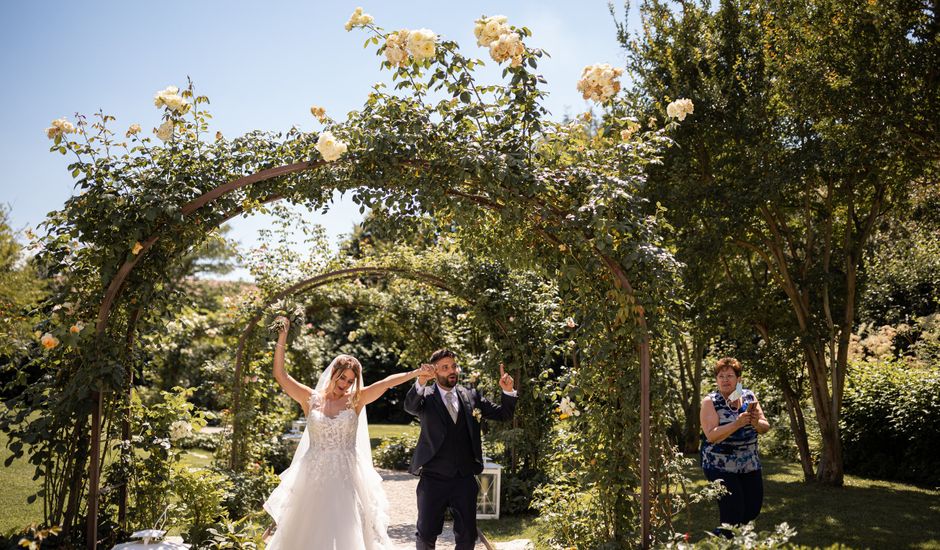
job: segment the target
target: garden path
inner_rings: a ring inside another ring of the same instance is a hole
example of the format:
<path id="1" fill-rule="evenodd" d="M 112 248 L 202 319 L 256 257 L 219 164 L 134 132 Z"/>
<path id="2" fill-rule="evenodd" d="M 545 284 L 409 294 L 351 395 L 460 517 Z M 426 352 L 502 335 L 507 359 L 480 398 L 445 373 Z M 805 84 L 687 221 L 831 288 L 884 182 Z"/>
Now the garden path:
<path id="1" fill-rule="evenodd" d="M 416 499 L 415 493 L 418 478 L 406 472 L 378 469 L 383 479 L 383 484 L 389 503 L 390 518 L 388 531 L 395 550 L 410 550 L 415 548 L 415 521 L 417 516 Z M 437 550 L 450 550 L 455 548 L 452 521 L 447 521 L 444 527 L 444 531 L 437 541 Z M 494 547 L 498 550 L 523 550 L 531 547 L 528 540 L 517 540 L 506 542 L 494 543 Z M 478 541 L 475 550 L 486 550 L 484 545 Z"/>

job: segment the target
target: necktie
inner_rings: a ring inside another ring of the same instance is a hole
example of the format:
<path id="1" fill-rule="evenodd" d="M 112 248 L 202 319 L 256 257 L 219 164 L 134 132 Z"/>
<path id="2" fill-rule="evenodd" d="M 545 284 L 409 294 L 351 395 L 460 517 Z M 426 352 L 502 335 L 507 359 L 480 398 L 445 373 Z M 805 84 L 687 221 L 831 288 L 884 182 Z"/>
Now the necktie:
<path id="1" fill-rule="evenodd" d="M 447 393 L 445 401 L 447 402 L 448 407 L 447 407 L 452 419 L 456 424 L 457 420 L 458 412 L 455 392 L 452 391 Z"/>

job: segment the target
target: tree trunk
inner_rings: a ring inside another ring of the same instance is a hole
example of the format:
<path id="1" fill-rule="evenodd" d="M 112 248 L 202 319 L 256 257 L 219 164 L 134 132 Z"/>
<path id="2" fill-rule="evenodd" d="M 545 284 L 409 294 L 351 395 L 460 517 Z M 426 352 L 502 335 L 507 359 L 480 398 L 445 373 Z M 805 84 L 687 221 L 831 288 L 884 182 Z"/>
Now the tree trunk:
<path id="1" fill-rule="evenodd" d="M 682 449 L 684 453 L 695 453 L 699 450 L 701 431 L 699 412 L 702 398 L 701 391 L 701 384 L 703 375 L 704 345 L 701 337 L 693 337 L 692 349 L 687 361 L 691 376 L 689 381 L 690 391 L 690 399 L 684 404 L 685 412 L 685 421 L 683 431 Z"/>
<path id="2" fill-rule="evenodd" d="M 90 444 L 88 417 L 82 417 L 76 420 L 78 441 L 76 448 L 76 454 L 67 483 L 69 487 L 66 508 L 62 517 L 63 539 L 68 540 L 73 528 L 81 526 L 78 521 L 79 510 L 82 498 L 85 494 L 88 452 Z"/>
<path id="3" fill-rule="evenodd" d="M 820 343 L 820 347 L 814 347 L 808 343 L 804 343 L 804 350 L 807 361 L 817 422 L 819 426 L 822 444 L 816 478 L 820 482 L 828 485 L 843 486 L 843 474 L 841 444 L 838 426 L 838 411 L 834 411 L 828 384 L 829 379 L 825 362 L 825 351 L 823 347 L 824 343 Z"/>
<path id="4" fill-rule="evenodd" d="M 805 423 L 798 393 L 792 388 L 789 382 L 785 377 L 781 377 L 780 383 L 786 403 L 790 424 L 798 450 L 805 481 L 810 481 L 814 479 L 815 475 L 813 462 L 809 446 Z"/>

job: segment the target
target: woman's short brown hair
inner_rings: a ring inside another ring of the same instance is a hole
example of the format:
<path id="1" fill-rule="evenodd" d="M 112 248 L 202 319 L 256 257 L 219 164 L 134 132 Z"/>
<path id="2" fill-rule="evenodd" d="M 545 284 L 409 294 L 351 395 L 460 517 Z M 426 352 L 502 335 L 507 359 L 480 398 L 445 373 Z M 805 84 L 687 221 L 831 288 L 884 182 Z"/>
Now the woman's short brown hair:
<path id="1" fill-rule="evenodd" d="M 729 368 L 732 369 L 737 377 L 741 376 L 743 370 L 738 360 L 732 357 L 725 357 L 718 360 L 714 368 L 714 375 L 717 376 L 722 371 Z"/>

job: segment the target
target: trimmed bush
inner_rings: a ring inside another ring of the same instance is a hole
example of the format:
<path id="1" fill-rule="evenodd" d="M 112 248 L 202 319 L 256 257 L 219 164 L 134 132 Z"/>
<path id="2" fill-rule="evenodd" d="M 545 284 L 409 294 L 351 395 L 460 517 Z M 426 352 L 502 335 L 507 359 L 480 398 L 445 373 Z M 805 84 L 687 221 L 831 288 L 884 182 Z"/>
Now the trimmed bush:
<path id="1" fill-rule="evenodd" d="M 841 423 L 845 472 L 868 476 L 935 485 L 940 484 L 940 456 L 935 452 L 940 446 L 940 367 L 912 367 L 902 362 L 856 364 L 849 372 L 845 390 Z"/>
<path id="2" fill-rule="evenodd" d="M 418 436 L 406 434 L 404 435 L 392 436 L 384 439 L 373 452 L 373 461 L 377 467 L 385 468 L 395 470 L 407 470 L 418 441 Z"/>

